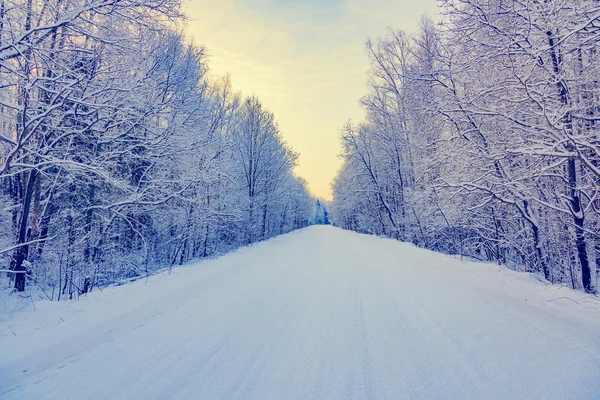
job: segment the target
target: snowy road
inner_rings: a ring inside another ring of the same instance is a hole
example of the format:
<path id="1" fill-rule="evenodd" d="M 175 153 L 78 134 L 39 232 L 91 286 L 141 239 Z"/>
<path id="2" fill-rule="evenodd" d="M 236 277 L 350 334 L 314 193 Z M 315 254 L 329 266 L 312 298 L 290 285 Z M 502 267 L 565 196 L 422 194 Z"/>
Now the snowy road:
<path id="1" fill-rule="evenodd" d="M 107 290 L 72 304 L 37 303 L 37 312 L 28 311 L 0 320 L 0 375 L 0 399 L 444 399 L 600 399 L 600 311 L 598 302 L 580 293 L 538 283 L 525 274 L 517 274 L 492 265 L 463 262 L 397 242 L 352 233 L 329 227 L 311 227 L 199 265 L 176 269 L 174 273 Z"/>

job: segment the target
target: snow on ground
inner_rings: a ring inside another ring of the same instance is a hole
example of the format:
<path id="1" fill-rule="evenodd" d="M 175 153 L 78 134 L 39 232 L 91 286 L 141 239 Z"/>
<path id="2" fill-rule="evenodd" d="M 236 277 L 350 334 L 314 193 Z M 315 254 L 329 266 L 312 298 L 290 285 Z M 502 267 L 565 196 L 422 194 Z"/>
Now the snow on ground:
<path id="1" fill-rule="evenodd" d="M 0 399 L 14 399 L 358 399 L 600 399 L 600 300 L 562 287 L 545 285 L 525 275 L 490 264 L 466 262 L 394 241 L 352 233 L 331 227 L 316 226 L 261 243 L 215 260 L 201 262 L 127 285 L 97 291 L 77 302 L 36 302 L 36 308 L 0 317 Z"/>

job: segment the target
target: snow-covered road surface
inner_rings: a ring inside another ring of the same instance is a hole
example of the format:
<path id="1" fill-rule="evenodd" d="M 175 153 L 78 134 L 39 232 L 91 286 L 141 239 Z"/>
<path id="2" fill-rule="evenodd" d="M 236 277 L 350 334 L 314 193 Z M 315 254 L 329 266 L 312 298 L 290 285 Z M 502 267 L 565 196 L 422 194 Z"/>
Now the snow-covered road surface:
<path id="1" fill-rule="evenodd" d="M 36 303 L 37 311 L 28 310 L 0 319 L 0 399 L 495 399 L 600 399 L 600 304 L 596 299 L 568 289 L 542 284 L 526 274 L 518 274 L 490 264 L 472 263 L 414 248 L 408 244 L 317 226 L 271 240 L 214 260 L 202 262 L 124 286 L 97 291 L 77 303 Z"/>

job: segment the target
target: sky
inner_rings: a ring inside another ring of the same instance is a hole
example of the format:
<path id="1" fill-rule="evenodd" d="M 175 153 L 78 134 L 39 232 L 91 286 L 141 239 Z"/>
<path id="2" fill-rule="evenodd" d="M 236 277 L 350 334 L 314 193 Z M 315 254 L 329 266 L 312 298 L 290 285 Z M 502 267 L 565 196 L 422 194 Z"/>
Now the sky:
<path id="1" fill-rule="evenodd" d="M 313 194 L 322 198 L 331 199 L 331 183 L 341 164 L 339 135 L 340 129 L 348 119 L 359 121 L 365 116 L 358 103 L 361 97 L 367 93 L 366 74 L 369 67 L 364 45 L 367 38 L 384 35 L 386 27 L 415 32 L 422 14 L 435 15 L 435 0 L 186 0 L 183 7 L 189 18 L 185 31 L 194 42 L 207 48 L 211 73 L 216 77 L 229 73 L 234 89 L 246 96 L 255 95 L 274 114 L 283 137 L 301 155 L 296 173 L 306 179 Z"/>

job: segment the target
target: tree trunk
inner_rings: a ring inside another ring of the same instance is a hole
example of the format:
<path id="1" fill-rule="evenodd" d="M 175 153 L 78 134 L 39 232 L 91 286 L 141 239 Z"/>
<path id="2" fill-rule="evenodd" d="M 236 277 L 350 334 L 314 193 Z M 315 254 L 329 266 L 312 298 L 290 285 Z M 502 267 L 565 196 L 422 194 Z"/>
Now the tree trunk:
<path id="1" fill-rule="evenodd" d="M 19 247 L 15 250 L 14 261 L 15 282 L 14 287 L 17 291 L 22 292 L 25 290 L 26 271 L 24 263 L 27 259 L 29 248 L 29 246 L 25 244 L 28 240 L 27 234 L 28 228 L 29 213 L 33 196 L 37 172 L 36 170 L 31 170 L 29 174 L 27 185 L 23 200 L 23 205 L 21 217 L 19 224 L 19 232 L 18 243 Z"/>
<path id="2" fill-rule="evenodd" d="M 592 277 L 592 269 L 588 257 L 584 227 L 584 212 L 581 206 L 581 202 L 578 191 L 577 186 L 576 164 L 574 158 L 570 158 L 568 162 L 568 173 L 569 183 L 571 190 L 571 206 L 573 213 L 573 219 L 575 227 L 575 237 L 578 259 L 581 267 L 582 281 L 584 289 L 587 293 L 596 293 L 595 283 Z"/>

